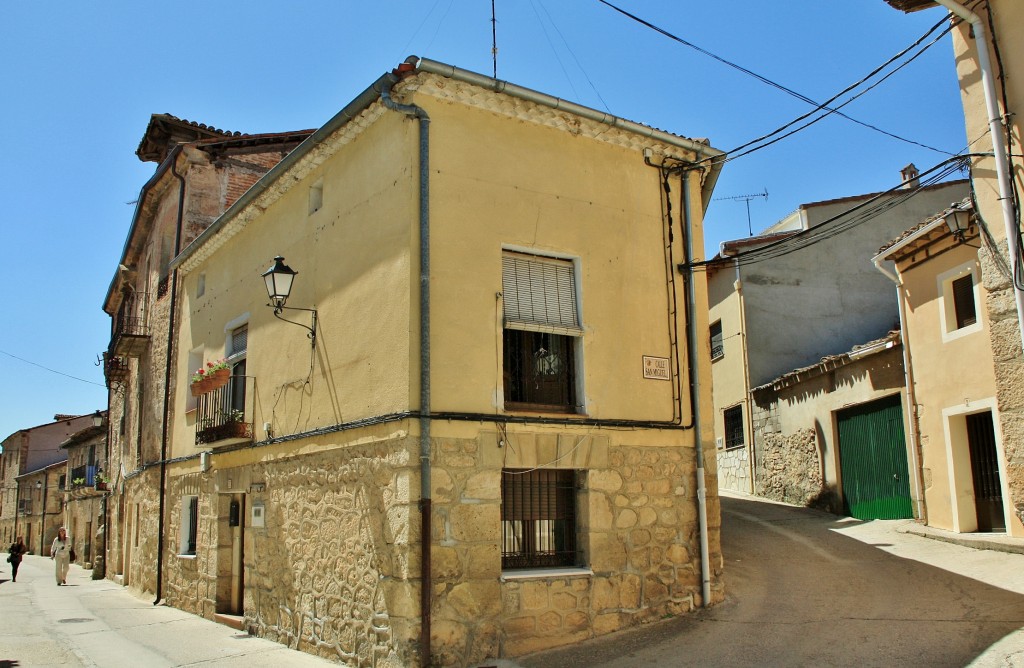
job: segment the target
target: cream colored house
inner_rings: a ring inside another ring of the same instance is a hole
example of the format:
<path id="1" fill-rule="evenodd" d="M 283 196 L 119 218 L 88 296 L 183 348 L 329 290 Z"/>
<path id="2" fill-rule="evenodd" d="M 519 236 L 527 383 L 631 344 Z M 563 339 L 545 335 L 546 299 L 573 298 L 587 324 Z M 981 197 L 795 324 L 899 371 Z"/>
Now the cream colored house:
<path id="1" fill-rule="evenodd" d="M 702 217 L 720 168 L 693 170 L 693 162 L 721 155 L 705 142 L 674 135 L 435 61 L 413 58 L 371 85 L 254 186 L 175 259 L 182 290 L 169 466 L 164 592 L 170 604 L 221 619 L 298 649 L 360 666 L 465 665 L 573 642 L 723 600 L 714 468 L 704 273 L 684 269 L 702 245 Z M 198 368 L 224 359 L 232 377 L 190 392 L 188 381 Z M 263 277 L 293 279 L 289 296 L 269 303 Z M 670 215 L 661 198 L 667 184 L 671 198 L 687 204 Z"/>
<path id="2" fill-rule="evenodd" d="M 821 359 L 845 353 L 898 329 L 898 311 L 890 281 L 874 270 L 869 259 L 882 244 L 969 192 L 967 180 L 935 181 L 942 174 L 937 172 L 921 179 L 913 164 L 900 171 L 896 189 L 804 204 L 756 237 L 723 242 L 720 253 L 708 266 L 708 281 L 714 388 L 714 415 L 720 487 L 747 493 L 764 493 L 776 485 L 767 481 L 759 487 L 758 472 L 764 471 L 756 451 L 765 446 L 751 418 L 755 410 L 751 393 L 754 388 L 771 383 L 794 370 L 818 364 Z M 834 475 L 830 484 L 839 485 Z"/>
<path id="3" fill-rule="evenodd" d="M 886 0 L 890 5 L 908 12 L 941 6 L 959 21 L 953 35 L 955 65 L 960 84 L 968 138 L 973 142 L 971 164 L 972 197 L 981 221 L 994 243 L 979 250 L 979 279 L 985 290 L 985 300 L 979 305 L 989 324 L 987 329 L 995 377 L 995 397 L 1007 468 L 1007 501 L 1019 520 L 1024 519 L 1024 334 L 1024 284 L 1020 262 L 1021 219 L 1019 194 L 1024 187 L 1023 160 L 1020 145 L 1024 88 L 1020 84 L 1020 74 L 1024 69 L 1024 45 L 1018 37 L 1024 17 L 1024 5 L 1016 0 L 993 0 L 979 5 L 958 0 Z M 1013 280 L 1007 267 L 1015 267 Z"/>
<path id="4" fill-rule="evenodd" d="M 978 255 L 984 240 L 976 219 L 961 233 L 953 233 L 946 222 L 961 214 L 964 220 L 974 212 L 969 198 L 962 203 L 926 220 L 880 251 L 874 263 L 896 283 L 903 325 L 905 363 L 909 373 L 908 405 L 914 407 L 909 443 L 918 488 L 924 489 L 922 518 L 931 526 L 957 532 L 995 532 L 1024 537 L 1024 529 L 1010 502 L 1008 448 L 1001 426 L 995 367 L 989 342 L 992 324 L 984 305 L 987 296 Z M 888 262 L 894 263 L 894 271 L 888 270 Z"/>

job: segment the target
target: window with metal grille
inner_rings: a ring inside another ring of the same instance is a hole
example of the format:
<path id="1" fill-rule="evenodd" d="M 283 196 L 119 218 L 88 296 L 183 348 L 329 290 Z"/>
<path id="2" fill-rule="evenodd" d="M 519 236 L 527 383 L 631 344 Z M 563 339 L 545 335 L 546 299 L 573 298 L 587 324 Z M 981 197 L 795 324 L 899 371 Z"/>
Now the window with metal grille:
<path id="1" fill-rule="evenodd" d="M 503 346 L 504 397 L 506 408 L 573 412 L 577 410 L 577 380 L 576 375 L 578 338 L 583 334 L 580 325 L 574 265 L 571 261 L 505 251 L 502 258 L 502 284 L 504 325 Z"/>
<path id="2" fill-rule="evenodd" d="M 516 569 L 581 566 L 581 557 L 577 550 L 576 521 L 576 471 L 564 469 L 545 469 L 533 470 L 503 469 L 502 474 L 502 507 L 501 514 L 502 552 L 502 569 Z"/>
<path id="3" fill-rule="evenodd" d="M 199 502 L 198 496 L 182 496 L 181 521 L 181 530 L 179 554 L 186 555 L 196 555 Z"/>
<path id="4" fill-rule="evenodd" d="M 723 413 L 724 422 L 725 444 L 726 448 L 741 446 L 744 444 L 744 435 L 742 405 L 738 405 L 727 409 Z"/>
<path id="5" fill-rule="evenodd" d="M 958 329 L 977 323 L 976 308 L 974 297 L 974 291 L 973 278 L 971 273 L 952 281 L 952 290 L 956 327 Z"/>
<path id="6" fill-rule="evenodd" d="M 724 356 L 723 336 L 721 320 L 714 322 L 710 327 L 710 335 L 711 357 L 713 361 Z"/>

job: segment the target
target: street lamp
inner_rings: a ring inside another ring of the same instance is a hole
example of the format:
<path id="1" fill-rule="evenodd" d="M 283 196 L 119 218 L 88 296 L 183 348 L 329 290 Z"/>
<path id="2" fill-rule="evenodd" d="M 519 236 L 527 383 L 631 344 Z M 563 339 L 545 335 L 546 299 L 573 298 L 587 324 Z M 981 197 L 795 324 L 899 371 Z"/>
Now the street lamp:
<path id="1" fill-rule="evenodd" d="M 945 212 L 944 217 L 946 223 L 955 240 L 962 243 L 971 223 L 971 205 L 968 204 L 966 208 L 962 208 L 962 204 L 952 203 L 950 209 Z"/>
<path id="2" fill-rule="evenodd" d="M 261 275 L 264 279 L 270 302 L 268 306 L 273 307 L 275 317 L 283 321 L 300 326 L 307 330 L 314 349 L 316 342 L 317 314 L 316 309 L 290 307 L 284 306 L 290 295 L 294 279 L 298 272 L 285 265 L 283 256 L 275 256 L 273 265 Z M 281 314 L 283 310 L 294 310 L 310 312 L 312 316 L 312 327 L 283 318 Z"/>
<path id="3" fill-rule="evenodd" d="M 100 427 L 103 423 L 103 416 L 100 410 L 96 410 L 92 416 L 91 420 L 94 427 Z"/>

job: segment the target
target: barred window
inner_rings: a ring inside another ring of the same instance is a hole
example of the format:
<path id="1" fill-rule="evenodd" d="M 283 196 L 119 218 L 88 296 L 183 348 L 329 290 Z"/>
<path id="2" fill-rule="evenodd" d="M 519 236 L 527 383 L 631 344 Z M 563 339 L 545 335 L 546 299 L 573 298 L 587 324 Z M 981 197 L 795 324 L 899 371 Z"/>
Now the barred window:
<path id="1" fill-rule="evenodd" d="M 533 470 L 503 469 L 502 474 L 502 569 L 517 569 L 580 566 L 582 556 L 577 552 L 576 500 L 576 471 L 567 469 L 547 469 Z"/>
<path id="2" fill-rule="evenodd" d="M 198 520 L 199 500 L 198 496 L 182 496 L 181 519 L 181 528 L 179 554 L 184 555 L 196 555 Z"/>
<path id="3" fill-rule="evenodd" d="M 742 405 L 738 405 L 724 410 L 724 416 L 725 447 L 730 448 L 744 445 L 744 435 Z"/>

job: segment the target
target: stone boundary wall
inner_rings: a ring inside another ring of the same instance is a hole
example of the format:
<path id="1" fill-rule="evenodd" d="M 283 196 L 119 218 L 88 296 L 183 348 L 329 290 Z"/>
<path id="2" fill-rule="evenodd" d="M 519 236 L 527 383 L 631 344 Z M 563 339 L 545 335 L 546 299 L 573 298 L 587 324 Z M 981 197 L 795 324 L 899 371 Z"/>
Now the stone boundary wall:
<path id="1" fill-rule="evenodd" d="M 752 422 L 755 445 L 755 495 L 778 501 L 839 512 L 833 492 L 825 488 L 822 472 L 823 467 L 814 428 L 799 429 L 791 433 L 783 433 L 779 422 L 777 401 L 766 405 L 754 403 Z"/>
<path id="2" fill-rule="evenodd" d="M 753 491 L 750 476 L 750 454 L 747 446 L 717 451 L 717 465 L 719 489 L 724 489 L 748 494 Z"/>

